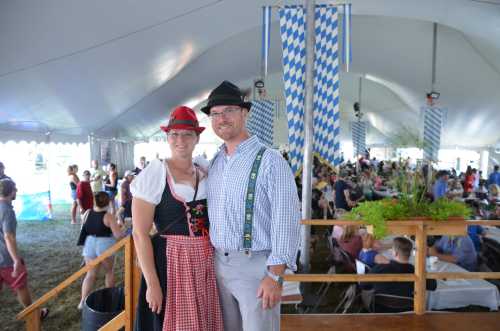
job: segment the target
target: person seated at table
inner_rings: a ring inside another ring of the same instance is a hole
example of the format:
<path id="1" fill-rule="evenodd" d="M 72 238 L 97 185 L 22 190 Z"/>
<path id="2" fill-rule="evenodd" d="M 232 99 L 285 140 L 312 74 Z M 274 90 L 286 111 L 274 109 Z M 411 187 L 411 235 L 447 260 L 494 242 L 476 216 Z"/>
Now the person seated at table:
<path id="1" fill-rule="evenodd" d="M 353 208 L 357 206 L 359 202 L 363 201 L 366 199 L 365 198 L 362 187 L 359 182 L 357 178 L 352 178 L 348 183 L 351 188 L 350 191 L 350 199 L 352 203 L 351 208 Z"/>
<path id="2" fill-rule="evenodd" d="M 447 171 L 443 170 L 442 170 L 438 172 L 436 176 L 436 180 L 433 187 L 433 196 L 434 200 L 437 200 L 441 198 L 445 197 L 448 190 L 448 182 L 449 176 Z"/>
<path id="3" fill-rule="evenodd" d="M 488 188 L 489 193 L 488 195 L 488 199 L 489 203 L 494 205 L 495 204 L 499 201 L 500 201 L 500 187 L 496 184 L 491 184 Z"/>
<path id="4" fill-rule="evenodd" d="M 436 256 L 440 260 L 457 264 L 467 270 L 472 272 L 477 270 L 477 253 L 472 240 L 469 236 L 442 236 L 433 246 L 429 248 L 428 253 L 429 256 Z"/>
<path id="5" fill-rule="evenodd" d="M 454 179 L 447 194 L 448 198 L 449 198 L 453 200 L 458 200 L 462 198 L 464 190 L 460 181 L 461 180 L 457 178 L 455 179 Z"/>
<path id="6" fill-rule="evenodd" d="M 351 200 L 350 195 L 350 189 L 348 184 L 346 180 L 347 174 L 346 170 L 341 170 L 338 175 L 337 179 L 334 186 L 334 198 L 336 213 L 340 214 L 346 211 L 350 211 L 355 204 L 355 202 Z"/>
<path id="7" fill-rule="evenodd" d="M 361 237 L 358 233 L 358 226 L 352 225 L 347 226 L 343 227 L 343 232 L 338 240 L 339 246 L 351 256 L 353 260 L 357 258 L 363 246 Z"/>
<path id="8" fill-rule="evenodd" d="M 371 170 L 369 169 L 368 169 L 364 171 L 363 172 L 361 176 L 360 183 L 359 183 L 362 190 L 363 195 L 366 200 L 373 200 L 374 190 L 374 182 L 372 178 Z"/>
<path id="9" fill-rule="evenodd" d="M 395 257 L 386 264 L 377 264 L 368 272 L 371 274 L 413 274 L 415 271 L 414 266 L 409 262 L 413 246 L 412 242 L 408 239 L 403 237 L 397 237 L 393 239 L 392 255 Z M 376 282 L 374 283 L 361 283 L 360 285 L 363 290 L 373 290 L 373 294 L 385 294 L 413 298 L 414 294 L 414 282 Z M 437 284 L 435 280 L 428 279 L 426 285 L 427 290 L 435 291 Z M 387 307 L 378 306 L 375 300 L 375 311 L 380 312 L 397 312 Z"/>
<path id="10" fill-rule="evenodd" d="M 363 246 L 358 256 L 358 260 L 359 260 L 371 268 L 373 268 L 377 264 L 386 264 L 390 262 L 386 257 L 381 254 L 374 248 L 375 242 L 374 236 L 368 233 L 362 234 L 362 240 Z"/>
<path id="11" fill-rule="evenodd" d="M 494 207 L 492 211 L 489 216 L 489 219 L 494 220 L 500 220 L 500 203 L 497 203 Z M 496 226 L 500 228 L 500 225 L 498 225 Z"/>
<path id="12" fill-rule="evenodd" d="M 484 229 L 481 225 L 472 224 L 474 225 L 468 225 L 467 229 L 468 233 L 468 235 L 472 241 L 477 254 L 481 251 L 482 240 L 482 236 L 483 238 L 485 234 Z"/>

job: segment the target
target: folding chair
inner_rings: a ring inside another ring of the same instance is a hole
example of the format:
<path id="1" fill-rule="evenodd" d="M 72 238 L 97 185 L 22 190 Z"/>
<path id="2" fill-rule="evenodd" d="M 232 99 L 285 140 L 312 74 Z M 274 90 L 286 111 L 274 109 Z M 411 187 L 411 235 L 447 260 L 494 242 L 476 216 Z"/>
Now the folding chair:
<path id="1" fill-rule="evenodd" d="M 332 274 L 336 273 L 338 274 L 355 273 L 356 269 L 355 262 L 349 254 L 341 248 L 336 239 L 331 236 L 330 233 L 326 233 L 325 237 L 328 243 L 330 254 L 328 258 L 330 265 L 330 267 L 327 273 Z M 350 285 L 344 292 L 342 296 L 343 297 L 339 305 L 335 308 L 335 312 L 339 310 L 343 306 L 349 305 L 343 310 L 346 311 L 353 302 L 352 293 L 356 293 L 356 288 L 352 289 Z M 318 299 L 312 309 L 313 314 L 317 310 L 321 303 L 325 298 L 332 283 L 328 282 L 322 284 L 316 293 Z"/>

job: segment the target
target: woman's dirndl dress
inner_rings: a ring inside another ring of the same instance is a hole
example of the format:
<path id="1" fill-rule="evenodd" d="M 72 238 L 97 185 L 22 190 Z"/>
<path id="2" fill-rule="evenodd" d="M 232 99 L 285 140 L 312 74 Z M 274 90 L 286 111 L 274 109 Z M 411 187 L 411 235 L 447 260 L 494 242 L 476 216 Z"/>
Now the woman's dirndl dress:
<path id="1" fill-rule="evenodd" d="M 206 190 L 196 189 L 192 200 L 188 203 L 172 189 L 184 184 L 175 184 L 170 174 L 166 170 L 166 182 L 160 201 L 155 210 L 154 221 L 158 234 L 152 237 L 152 243 L 156 269 L 162 290 L 164 301 L 160 314 L 153 313 L 150 309 L 146 300 L 146 284 L 143 276 L 141 283 L 134 330 L 139 331 L 192 331 L 223 331 L 222 315 L 216 283 L 214 265 L 213 248 L 210 243 L 208 235 L 209 226 L 206 199 Z M 133 181 L 140 181 L 142 176 L 149 176 L 151 164 Z M 206 181 L 201 181 L 198 186 L 206 185 Z"/>

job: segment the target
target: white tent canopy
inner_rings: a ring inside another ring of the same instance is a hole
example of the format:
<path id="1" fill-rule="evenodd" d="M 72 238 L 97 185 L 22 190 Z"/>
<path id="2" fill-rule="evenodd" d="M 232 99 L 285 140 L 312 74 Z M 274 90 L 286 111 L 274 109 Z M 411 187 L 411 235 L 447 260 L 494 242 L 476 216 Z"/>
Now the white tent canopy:
<path id="1" fill-rule="evenodd" d="M 213 87 L 226 78 L 247 87 L 259 74 L 261 35 L 261 6 L 273 4 L 277 1 L 211 1 L 205 0 L 144 2 L 116 0 L 63 1 L 49 0 L 38 2 L 21 0 L 0 2 L 0 140 L 45 140 L 48 131 L 52 140 L 69 141 L 86 141 L 89 134 L 97 136 L 131 140 L 145 139 L 157 132 L 159 125 L 165 122 L 171 109 L 180 104 L 199 106 Z M 388 136 L 402 126 L 418 127 L 419 112 L 431 87 L 432 41 L 433 22 L 439 23 L 438 34 L 436 88 L 441 94 L 438 105 L 448 111 L 442 141 L 443 146 L 483 147 L 495 145 L 500 138 L 500 1 L 444 0 L 401 1 L 397 0 L 353 0 L 353 63 L 351 72 L 341 74 L 341 102 L 343 139 L 349 139 L 348 121 L 352 119 L 352 103 L 357 100 L 359 76 L 363 77 L 362 111 L 372 128 L 368 137 L 368 144 L 383 144 Z M 281 93 L 281 49 L 276 10 L 273 19 L 269 90 Z M 279 1 L 279 5 L 303 2 Z"/>

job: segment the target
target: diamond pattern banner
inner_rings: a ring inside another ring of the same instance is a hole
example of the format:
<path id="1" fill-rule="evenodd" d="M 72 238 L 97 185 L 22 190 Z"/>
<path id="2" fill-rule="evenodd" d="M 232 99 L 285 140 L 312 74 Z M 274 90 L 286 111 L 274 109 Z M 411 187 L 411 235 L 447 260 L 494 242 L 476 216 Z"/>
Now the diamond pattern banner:
<path id="1" fill-rule="evenodd" d="M 275 105 L 273 101 L 267 100 L 252 100 L 252 106 L 247 123 L 247 129 L 251 135 L 256 135 L 262 143 L 269 147 L 273 146 L 274 118 L 274 113 Z"/>
<path id="2" fill-rule="evenodd" d="M 333 166 L 340 164 L 340 143 L 339 138 L 340 130 L 339 87 L 339 65 L 338 42 L 338 16 L 336 7 L 326 6 L 317 6 L 315 14 L 315 33 L 316 37 L 315 54 L 314 100 L 314 152 L 318 154 L 324 160 Z"/>
<path id="3" fill-rule="evenodd" d="M 424 128 L 423 132 L 424 154 L 424 160 L 437 161 L 438 159 L 438 152 L 440 148 L 440 143 L 441 131 L 443 123 L 443 113 L 442 109 L 438 108 L 428 107 L 430 108 L 424 108 Z"/>
<path id="4" fill-rule="evenodd" d="M 316 38 L 314 72 L 314 113 L 313 117 L 314 129 L 314 152 L 332 165 L 340 164 L 339 145 L 340 122 L 339 101 L 338 16 L 336 7 L 321 5 L 315 8 L 315 30 Z M 304 101 L 305 75 L 305 10 L 300 6 L 287 6 L 279 11 L 280 19 L 280 25 L 283 53 L 283 62 L 285 93 L 289 134 L 289 156 L 292 169 L 295 173 L 301 168 L 303 156 L 304 138 Z"/>
<path id="5" fill-rule="evenodd" d="M 354 121 L 351 126 L 352 130 L 352 138 L 354 150 L 354 157 L 358 158 L 356 157 L 361 154 L 364 155 L 366 150 L 366 133 L 367 123 L 363 121 Z"/>

